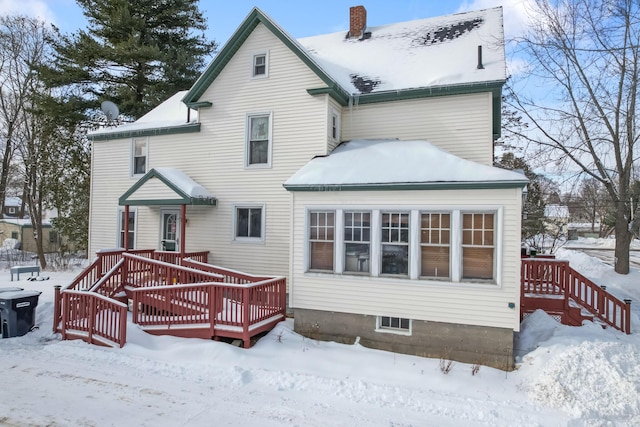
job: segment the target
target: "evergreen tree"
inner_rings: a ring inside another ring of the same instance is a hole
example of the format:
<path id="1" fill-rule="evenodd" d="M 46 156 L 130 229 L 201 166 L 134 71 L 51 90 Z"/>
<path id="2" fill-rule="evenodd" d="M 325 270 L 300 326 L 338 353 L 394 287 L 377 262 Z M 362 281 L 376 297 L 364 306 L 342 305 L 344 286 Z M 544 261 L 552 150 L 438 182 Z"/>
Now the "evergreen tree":
<path id="1" fill-rule="evenodd" d="M 541 176 L 532 171 L 528 164 L 523 158 L 517 157 L 512 152 L 506 152 L 499 160 L 495 162 L 495 166 L 513 170 L 522 170 L 528 179 L 526 198 L 523 206 L 522 225 L 522 229 L 521 233 L 523 241 L 530 239 L 537 235 L 545 233 L 544 214 L 546 205 L 541 183 Z"/>
<path id="2" fill-rule="evenodd" d="M 81 90 L 80 94 L 86 108 L 97 108 L 101 100 L 110 100 L 118 104 L 122 113 L 134 119 L 140 117 L 177 91 L 187 89 L 193 84 L 204 67 L 206 58 L 214 53 L 216 48 L 215 42 L 206 40 L 204 35 L 207 25 L 196 0 L 77 0 L 88 21 L 88 28 L 71 35 L 63 35 L 58 31 L 53 43 L 55 52 L 51 65 L 43 71 L 43 77 L 49 86 L 57 88 L 75 85 Z"/>

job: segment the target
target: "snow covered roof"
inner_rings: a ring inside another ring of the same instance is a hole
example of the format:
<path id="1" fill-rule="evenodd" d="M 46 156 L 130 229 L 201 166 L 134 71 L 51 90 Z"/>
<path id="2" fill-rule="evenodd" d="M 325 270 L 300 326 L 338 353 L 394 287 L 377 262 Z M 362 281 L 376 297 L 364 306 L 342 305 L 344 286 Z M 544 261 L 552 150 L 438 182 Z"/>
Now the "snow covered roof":
<path id="1" fill-rule="evenodd" d="M 198 198 L 211 198 L 215 197 L 211 193 L 180 170 L 174 168 L 162 167 L 157 167 L 153 169 L 159 174 L 163 176 L 167 179 L 178 189 L 188 196 Z"/>
<path id="2" fill-rule="evenodd" d="M 568 219 L 570 215 L 569 213 L 568 206 L 564 205 L 555 204 L 551 204 L 545 206 L 544 216 L 548 218 L 563 218 Z"/>
<path id="3" fill-rule="evenodd" d="M 0 219 L 0 222 L 11 224 L 19 226 L 25 226 L 30 227 L 32 226 L 32 222 L 30 218 L 2 218 L 4 219 Z M 42 225 L 45 226 L 51 226 L 51 222 L 47 219 L 43 219 L 42 221 Z"/>
<path id="4" fill-rule="evenodd" d="M 327 156 L 317 157 L 310 161 L 285 182 L 284 186 L 289 190 L 359 189 L 402 188 L 456 188 L 523 187 L 528 181 L 523 174 L 516 172 L 481 164 L 458 157 L 426 141 L 414 140 L 387 140 L 354 140 L 341 144 Z"/>
<path id="5" fill-rule="evenodd" d="M 502 23 L 502 7 L 494 8 L 366 28 L 366 32 L 371 36 L 363 40 L 346 38 L 346 31 L 325 35 L 298 39 L 299 43 L 307 50 L 312 58 L 341 86 L 349 93 L 356 94 L 401 90 L 492 81 L 504 81 L 506 77 L 504 50 L 504 35 Z M 478 46 L 482 46 L 482 68 L 478 69 Z"/>
<path id="6" fill-rule="evenodd" d="M 102 128 L 94 131 L 88 132 L 88 137 L 92 140 L 128 137 L 135 136 L 135 132 L 137 132 L 154 129 L 156 134 L 161 134 L 163 129 L 169 130 L 187 126 L 197 123 L 198 114 L 196 110 L 191 109 L 190 114 L 188 108 L 181 100 L 188 91 L 179 91 L 143 116 L 131 123 L 125 123 L 115 127 L 109 128 Z M 187 117 L 191 118 L 187 123 Z"/>
<path id="7" fill-rule="evenodd" d="M 177 169 L 166 167 L 158 167 L 152 169 L 141 178 L 119 198 L 119 205 L 163 205 L 174 204 L 203 205 L 216 206 L 216 198 L 207 190 L 182 171 Z M 145 194 L 137 194 L 137 191 L 144 187 L 149 187 L 152 189 L 147 194 L 153 194 L 153 199 L 149 199 Z"/>
<path id="8" fill-rule="evenodd" d="M 5 200 L 5 206 L 8 207 L 20 207 L 22 203 L 22 199 L 19 197 L 6 197 Z"/>

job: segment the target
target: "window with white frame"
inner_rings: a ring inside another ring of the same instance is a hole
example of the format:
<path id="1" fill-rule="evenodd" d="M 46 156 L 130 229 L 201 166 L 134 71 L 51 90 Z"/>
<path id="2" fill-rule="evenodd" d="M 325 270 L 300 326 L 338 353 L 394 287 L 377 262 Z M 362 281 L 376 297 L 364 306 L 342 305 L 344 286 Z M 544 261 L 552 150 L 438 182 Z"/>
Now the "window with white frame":
<path id="1" fill-rule="evenodd" d="M 130 249 L 134 249 L 135 247 L 136 216 L 136 210 L 129 210 L 128 220 L 125 220 L 125 210 L 118 210 L 118 237 L 117 246 L 121 248 Z M 127 227 L 127 242 L 126 247 L 124 243 L 125 238 L 125 227 Z"/>
<path id="2" fill-rule="evenodd" d="M 380 330 L 393 332 L 410 333 L 411 331 L 411 320 L 405 318 L 382 316 L 378 316 L 377 321 L 377 329 Z"/>
<path id="3" fill-rule="evenodd" d="M 339 142 L 340 138 L 340 117 L 338 113 L 335 109 L 331 108 L 330 114 L 329 133 L 330 139 L 334 142 Z"/>
<path id="4" fill-rule="evenodd" d="M 146 138 L 134 138 L 132 144 L 132 175 L 139 175 L 147 173 L 147 155 L 148 151 Z"/>
<path id="5" fill-rule="evenodd" d="M 432 278 L 450 278 L 450 213 L 422 213 L 421 217 L 420 234 L 421 276 Z"/>
<path id="6" fill-rule="evenodd" d="M 495 278 L 495 213 L 470 213 L 464 212 L 462 216 L 462 279 L 479 280 L 491 280 Z"/>
<path id="7" fill-rule="evenodd" d="M 8 213 L 11 214 L 15 214 L 16 212 L 16 208 L 14 207 L 8 207 Z"/>
<path id="8" fill-rule="evenodd" d="M 334 271 L 334 251 L 335 229 L 335 213 L 332 211 L 311 211 L 309 214 L 309 270 L 315 270 Z"/>
<path id="9" fill-rule="evenodd" d="M 247 166 L 266 165 L 270 165 L 271 137 L 271 114 L 256 114 L 247 116 L 247 133 L 246 162 Z"/>
<path id="10" fill-rule="evenodd" d="M 349 272 L 370 272 L 370 263 L 371 252 L 370 241 L 371 237 L 370 222 L 371 213 L 367 212 L 344 212 L 344 256 L 345 262 L 344 267 L 344 271 Z"/>
<path id="11" fill-rule="evenodd" d="M 262 206 L 242 207 L 237 206 L 235 209 L 235 239 L 263 239 L 264 208 Z"/>
<path id="12" fill-rule="evenodd" d="M 395 212 L 383 212 L 381 226 L 381 274 L 390 274 L 407 275 L 409 263 L 409 213 Z"/>
<path id="13" fill-rule="evenodd" d="M 267 53 L 258 53 L 253 55 L 252 66 L 252 76 L 255 78 L 264 77 L 268 77 L 268 71 L 267 67 L 268 57 Z"/>

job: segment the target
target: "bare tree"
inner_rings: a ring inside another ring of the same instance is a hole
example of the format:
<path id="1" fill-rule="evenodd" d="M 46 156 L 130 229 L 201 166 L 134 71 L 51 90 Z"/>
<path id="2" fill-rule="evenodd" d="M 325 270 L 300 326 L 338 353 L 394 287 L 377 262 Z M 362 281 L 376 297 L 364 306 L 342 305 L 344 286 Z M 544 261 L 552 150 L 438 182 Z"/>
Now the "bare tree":
<path id="1" fill-rule="evenodd" d="M 640 50 L 640 3 L 636 0 L 535 0 L 535 6 L 531 13 L 532 25 L 526 34 L 518 40 L 518 45 L 529 60 L 528 81 L 537 85 L 536 100 L 511 80 L 512 106 L 523 114 L 533 125 L 533 131 L 519 134 L 538 148 L 538 157 L 545 156 L 558 164 L 571 164 L 603 185 L 615 207 L 615 271 L 624 274 L 629 273 L 629 248 L 632 237 L 631 226 L 630 186 L 632 177 L 635 148 L 639 133 L 635 118 L 638 91 Z"/>
<path id="2" fill-rule="evenodd" d="M 11 168 L 20 170 L 23 189 L 23 209 L 28 209 L 35 235 L 39 260 L 42 267 L 46 266 L 42 238 L 42 225 L 44 206 L 43 202 L 44 194 L 40 193 L 34 180 L 38 167 L 38 162 L 45 160 L 38 157 L 34 147 L 43 146 L 38 136 L 38 119 L 34 113 L 35 96 L 44 89 L 39 81 L 36 69 L 45 58 L 47 30 L 44 23 L 36 19 L 19 16 L 2 16 L 0 21 L 0 114 L 6 143 L 3 157 L 2 170 L 0 174 L 0 210 L 3 209 Z"/>

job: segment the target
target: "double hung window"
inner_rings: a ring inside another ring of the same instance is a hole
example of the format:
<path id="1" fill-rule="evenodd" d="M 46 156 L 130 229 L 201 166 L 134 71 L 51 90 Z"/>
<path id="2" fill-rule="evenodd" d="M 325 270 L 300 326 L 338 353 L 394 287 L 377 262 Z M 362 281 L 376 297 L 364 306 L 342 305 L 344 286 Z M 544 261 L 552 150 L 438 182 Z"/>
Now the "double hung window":
<path id="1" fill-rule="evenodd" d="M 382 255 L 381 270 L 381 274 L 394 274 L 407 275 L 409 263 L 409 213 L 382 213 L 381 236 L 381 257 Z"/>
<path id="2" fill-rule="evenodd" d="M 335 216 L 334 212 L 328 212 L 320 211 L 318 212 L 310 212 L 309 217 L 309 269 L 314 270 L 334 271 L 334 249 L 335 227 Z"/>
<path id="3" fill-rule="evenodd" d="M 351 272 L 370 272 L 370 259 L 371 253 L 370 240 L 371 236 L 370 223 L 370 218 L 371 214 L 368 212 L 344 212 L 344 252 L 345 260 L 344 271 Z"/>
<path id="4" fill-rule="evenodd" d="M 247 149 L 246 162 L 247 166 L 266 165 L 270 165 L 271 137 L 271 114 L 257 114 L 255 115 L 249 115 L 247 119 Z"/>

